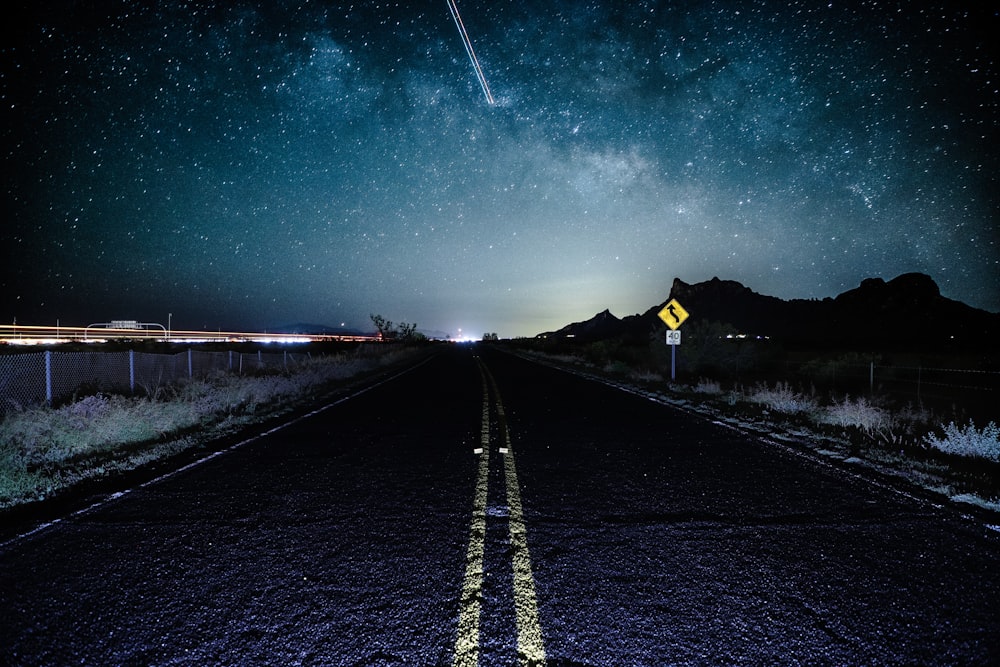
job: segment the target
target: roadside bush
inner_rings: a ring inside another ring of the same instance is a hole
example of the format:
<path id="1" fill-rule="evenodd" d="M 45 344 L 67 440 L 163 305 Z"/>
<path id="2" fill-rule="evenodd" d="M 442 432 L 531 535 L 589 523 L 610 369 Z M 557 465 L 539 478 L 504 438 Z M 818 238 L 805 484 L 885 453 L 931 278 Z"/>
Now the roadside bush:
<path id="1" fill-rule="evenodd" d="M 819 404 L 816 396 L 808 396 L 795 392 L 788 383 L 777 382 L 773 389 L 762 383 L 755 386 L 747 395 L 747 401 L 764 405 L 776 411 L 790 414 L 803 413 L 814 413 L 818 410 Z"/>
<path id="2" fill-rule="evenodd" d="M 953 421 L 943 427 L 944 437 L 938 437 L 934 432 L 925 436 L 925 442 L 932 447 L 946 453 L 964 456 L 983 458 L 994 461 L 1000 461 L 1000 429 L 995 422 L 990 422 L 981 430 L 977 429 L 971 419 L 965 427 L 958 427 Z"/>
<path id="3" fill-rule="evenodd" d="M 645 382 L 656 383 L 662 382 L 664 378 L 661 374 L 651 370 L 634 370 L 629 373 L 629 377 L 634 380 Z"/>
<path id="4" fill-rule="evenodd" d="M 876 432 L 885 432 L 890 430 L 894 425 L 895 420 L 890 412 L 885 409 L 875 405 L 865 398 L 851 399 L 847 397 L 841 402 L 837 402 L 823 409 L 818 415 L 818 422 L 844 427 L 850 427 L 857 428 L 870 435 Z"/>
<path id="5" fill-rule="evenodd" d="M 731 324 L 714 321 L 695 321 L 685 325 L 682 349 L 678 351 L 678 372 L 687 375 L 700 374 L 725 380 L 737 378 L 770 361 L 773 353 L 767 345 L 755 340 L 742 338 L 738 328 Z M 659 327 L 651 337 L 650 347 L 666 369 L 670 367 L 670 347 L 664 344 L 665 327 Z"/>
<path id="6" fill-rule="evenodd" d="M 699 378 L 699 382 L 692 388 L 695 393 L 715 395 L 721 394 L 723 390 L 719 382 L 717 381 L 705 378 Z"/>
<path id="7" fill-rule="evenodd" d="M 628 375 L 631 369 L 627 364 L 621 361 L 610 361 L 603 366 L 603 371 L 610 374 L 621 375 Z"/>

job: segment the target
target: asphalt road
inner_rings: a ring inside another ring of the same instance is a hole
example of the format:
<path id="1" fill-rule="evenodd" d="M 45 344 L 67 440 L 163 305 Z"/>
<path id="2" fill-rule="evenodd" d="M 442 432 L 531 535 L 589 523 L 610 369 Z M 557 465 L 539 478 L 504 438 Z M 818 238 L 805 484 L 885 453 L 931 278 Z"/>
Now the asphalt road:
<path id="1" fill-rule="evenodd" d="M 450 348 L 401 376 L 175 474 L 118 495 L 0 547 L 0 665 L 452 665 L 853 664 L 994 664 L 1000 662 L 1000 535 L 976 521 L 667 406 L 480 346 Z"/>

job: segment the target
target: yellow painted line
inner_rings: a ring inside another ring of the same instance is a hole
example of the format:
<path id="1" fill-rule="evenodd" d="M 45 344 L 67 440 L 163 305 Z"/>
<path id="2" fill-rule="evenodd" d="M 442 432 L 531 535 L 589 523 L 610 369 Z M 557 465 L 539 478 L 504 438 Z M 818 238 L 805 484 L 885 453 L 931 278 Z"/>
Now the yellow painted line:
<path id="1" fill-rule="evenodd" d="M 512 557 L 514 609 L 516 619 L 518 662 L 522 667 L 538 667 L 544 665 L 546 660 L 524 518 L 512 445 L 502 401 L 495 381 L 486 366 L 477 359 L 481 375 L 483 397 L 481 438 L 482 452 L 480 456 L 467 557 L 467 565 L 460 605 L 458 630 L 452 664 L 456 667 L 478 667 L 484 554 L 488 489 L 490 437 L 490 385 L 495 396 L 498 424 L 505 447 L 499 448 L 504 457 L 504 467 Z"/>
<path id="2" fill-rule="evenodd" d="M 486 372 L 493 388 L 496 399 L 499 426 L 506 448 L 504 455 L 505 482 L 509 514 L 509 525 L 513 567 L 514 602 L 517 627 L 517 646 L 520 666 L 535 667 L 546 663 L 544 644 L 538 612 L 536 594 L 527 539 L 527 532 L 523 514 L 513 448 L 499 389 L 487 368 Z"/>
<path id="3" fill-rule="evenodd" d="M 482 593 L 484 544 L 486 531 L 486 511 L 488 488 L 490 425 L 489 414 L 489 395 L 484 375 L 482 383 L 483 397 L 481 438 L 482 452 L 480 457 L 475 491 L 469 544 L 467 552 L 467 565 L 460 605 L 460 612 L 453 664 L 457 667 L 477 667 L 479 651 L 479 629 Z"/>

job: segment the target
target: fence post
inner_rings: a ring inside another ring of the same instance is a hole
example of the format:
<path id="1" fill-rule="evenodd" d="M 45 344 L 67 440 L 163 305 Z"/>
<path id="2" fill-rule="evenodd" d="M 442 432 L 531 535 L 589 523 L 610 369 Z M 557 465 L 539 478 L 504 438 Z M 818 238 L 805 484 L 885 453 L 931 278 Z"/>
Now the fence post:
<path id="1" fill-rule="evenodd" d="M 192 359 L 193 355 L 192 350 L 190 347 L 188 350 L 188 363 L 189 379 L 193 378 L 193 361 Z"/>
<path id="2" fill-rule="evenodd" d="M 46 398 L 47 404 L 51 406 L 52 402 L 52 384 L 51 361 L 51 351 L 47 350 L 45 353 L 45 363 L 46 385 Z"/>
<path id="3" fill-rule="evenodd" d="M 130 392 L 134 394 L 135 375 L 134 350 L 129 350 L 129 364 L 130 386 Z"/>
<path id="4" fill-rule="evenodd" d="M 870 364 L 870 395 L 874 395 L 874 361 L 872 360 Z"/>
<path id="5" fill-rule="evenodd" d="M 233 351 L 229 349 L 228 354 L 228 370 L 231 372 L 233 368 Z"/>

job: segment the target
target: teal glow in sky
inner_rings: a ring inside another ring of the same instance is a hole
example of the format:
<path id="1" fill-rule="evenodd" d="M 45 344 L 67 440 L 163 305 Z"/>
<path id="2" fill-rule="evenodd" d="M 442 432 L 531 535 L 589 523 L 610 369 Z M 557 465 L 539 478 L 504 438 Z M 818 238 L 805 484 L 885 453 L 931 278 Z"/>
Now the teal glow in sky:
<path id="1" fill-rule="evenodd" d="M 999 33 L 997 13 L 973 3 L 853 2 L 457 2 L 495 104 L 489 104 L 446 2 L 335 3 L 303 2 L 33 3 L 13 12 L 0 56 L 4 211 L 0 319 L 28 324 L 84 324 L 115 319 L 162 321 L 172 312 L 174 328 L 258 330 L 299 322 L 370 328 L 369 313 L 453 334 L 534 335 L 609 308 L 622 317 L 664 301 L 675 276 L 691 283 L 717 276 L 784 299 L 833 296 L 869 278 L 918 271 L 933 276 L 945 296 L 1000 312 L 998 109 L 1000 80 L 988 38 Z"/>

